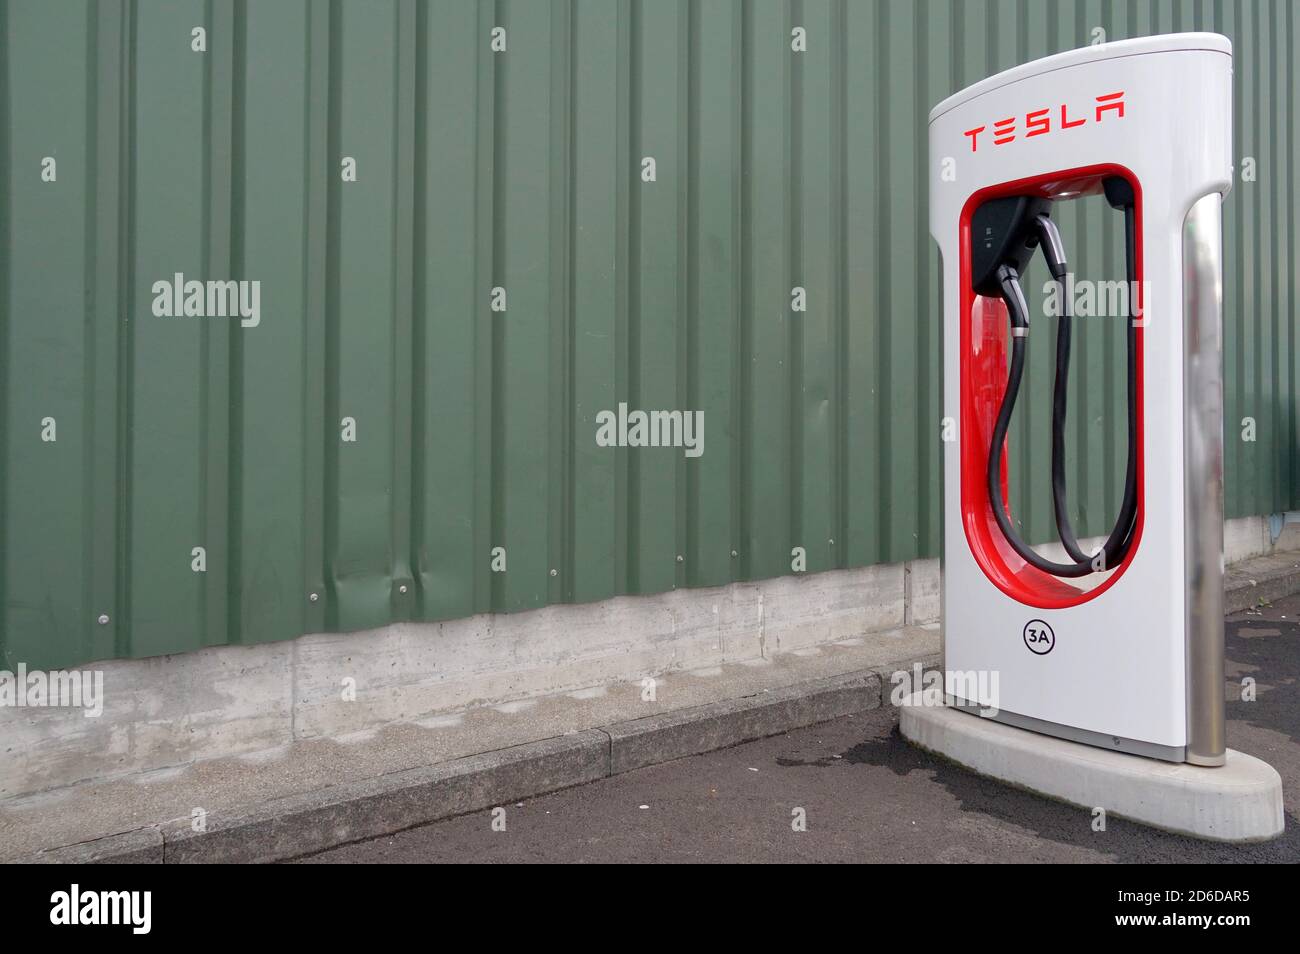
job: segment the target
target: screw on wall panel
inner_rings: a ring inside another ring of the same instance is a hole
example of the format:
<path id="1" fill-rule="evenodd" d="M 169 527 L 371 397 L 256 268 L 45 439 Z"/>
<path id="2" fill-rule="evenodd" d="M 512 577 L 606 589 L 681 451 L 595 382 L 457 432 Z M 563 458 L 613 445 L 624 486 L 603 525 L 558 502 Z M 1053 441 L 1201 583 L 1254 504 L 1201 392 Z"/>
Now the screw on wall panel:
<path id="1" fill-rule="evenodd" d="M 555 577 L 558 575 L 558 571 L 556 569 L 552 568 L 549 572 L 550 577 Z"/>
<path id="2" fill-rule="evenodd" d="M 110 617 L 106 614 L 101 614 L 98 618 L 99 625 L 107 625 L 110 621 Z"/>
<path id="3" fill-rule="evenodd" d="M 730 551 L 730 555 L 734 558 L 738 556 L 738 552 L 734 549 Z"/>
<path id="4" fill-rule="evenodd" d="M 309 601 L 314 603 L 318 601 L 319 597 L 317 593 L 313 592 L 309 594 Z"/>
<path id="5" fill-rule="evenodd" d="M 684 559 L 683 555 L 678 554 L 676 558 L 676 562 L 680 563 L 684 563 Z"/>
<path id="6" fill-rule="evenodd" d="M 832 537 L 830 540 L 829 538 L 829 545 L 833 545 L 836 543 Z"/>
<path id="7" fill-rule="evenodd" d="M 404 584 L 399 585 L 399 593 L 404 594 L 407 592 L 407 586 Z"/>

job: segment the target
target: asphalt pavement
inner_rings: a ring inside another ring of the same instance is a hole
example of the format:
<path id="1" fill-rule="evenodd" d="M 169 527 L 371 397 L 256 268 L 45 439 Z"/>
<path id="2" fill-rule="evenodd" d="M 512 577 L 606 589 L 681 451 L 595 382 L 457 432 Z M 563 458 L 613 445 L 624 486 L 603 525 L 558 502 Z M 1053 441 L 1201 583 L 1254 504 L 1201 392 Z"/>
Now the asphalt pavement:
<path id="1" fill-rule="evenodd" d="M 1228 745 L 1269 761 L 1282 775 L 1288 827 L 1282 838 L 1261 845 L 1233 846 L 1211 844 L 1110 818 L 1102 831 L 1094 830 L 1093 813 L 1005 786 L 913 748 L 898 735 L 895 711 L 889 707 L 726 749 L 622 774 L 592 784 L 339 848 L 302 860 L 309 863 L 522 862 L 1121 862 L 1300 862 L 1300 682 L 1300 597 L 1291 597 L 1260 610 L 1229 616 L 1227 629 Z M 1243 679 L 1254 680 L 1254 701 L 1239 699 Z"/>

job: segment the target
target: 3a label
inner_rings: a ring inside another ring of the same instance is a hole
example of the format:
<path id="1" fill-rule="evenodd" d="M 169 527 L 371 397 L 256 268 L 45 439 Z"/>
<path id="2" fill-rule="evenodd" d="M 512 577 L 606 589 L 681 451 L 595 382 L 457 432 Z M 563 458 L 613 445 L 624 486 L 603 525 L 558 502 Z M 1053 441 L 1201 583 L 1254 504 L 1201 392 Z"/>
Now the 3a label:
<path id="1" fill-rule="evenodd" d="M 1041 619 L 1033 619 L 1026 624 L 1023 631 L 1023 637 L 1025 644 L 1030 651 L 1038 655 L 1044 655 L 1052 651 L 1055 645 L 1055 635 L 1050 625 Z"/>

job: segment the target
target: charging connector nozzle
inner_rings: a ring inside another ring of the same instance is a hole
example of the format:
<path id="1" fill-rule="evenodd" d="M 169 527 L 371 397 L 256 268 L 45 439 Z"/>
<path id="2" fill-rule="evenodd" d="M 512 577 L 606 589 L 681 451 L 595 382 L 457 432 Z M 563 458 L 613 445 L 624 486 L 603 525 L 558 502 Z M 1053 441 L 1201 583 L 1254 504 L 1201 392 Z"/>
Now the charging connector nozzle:
<path id="1" fill-rule="evenodd" d="M 1029 309 L 1021 284 L 1019 273 L 1014 267 L 1005 264 L 998 267 L 996 277 L 1001 287 L 1003 300 L 1008 304 L 1013 336 L 1022 337 L 1027 334 Z"/>
<path id="2" fill-rule="evenodd" d="M 1062 240 L 1058 229 L 1056 225 L 1046 213 L 1035 216 L 1035 222 L 1039 243 L 1043 251 L 1053 278 L 1058 281 L 1063 281 L 1067 271 L 1067 263 Z"/>

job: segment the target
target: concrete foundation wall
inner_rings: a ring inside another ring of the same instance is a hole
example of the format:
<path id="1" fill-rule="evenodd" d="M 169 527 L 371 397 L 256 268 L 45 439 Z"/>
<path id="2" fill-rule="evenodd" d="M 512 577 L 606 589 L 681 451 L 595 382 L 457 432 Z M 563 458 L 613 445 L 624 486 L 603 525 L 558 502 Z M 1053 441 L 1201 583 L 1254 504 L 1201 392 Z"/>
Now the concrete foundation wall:
<path id="1" fill-rule="evenodd" d="M 82 669 L 103 672 L 104 713 L 91 719 L 74 708 L 0 707 L 0 798 L 44 790 L 87 779 L 160 769 L 200 759 L 273 749 L 296 739 L 346 736 L 400 721 L 426 721 L 477 705 L 510 705 L 530 697 L 632 680 L 659 673 L 768 658 L 870 633 L 939 619 L 941 570 L 936 559 L 638 597 L 621 597 L 593 604 L 553 606 L 506 616 L 485 615 L 439 623 L 399 624 L 364 632 L 305 636 L 289 642 L 213 649 L 141 660 L 116 660 Z M 1231 520 L 1225 529 L 1225 553 L 1228 563 L 1273 551 L 1266 517 Z M 1300 549 L 1300 526 L 1289 526 L 1276 548 Z"/>

